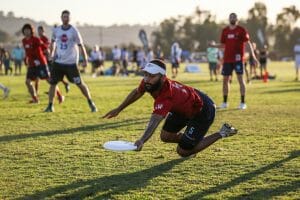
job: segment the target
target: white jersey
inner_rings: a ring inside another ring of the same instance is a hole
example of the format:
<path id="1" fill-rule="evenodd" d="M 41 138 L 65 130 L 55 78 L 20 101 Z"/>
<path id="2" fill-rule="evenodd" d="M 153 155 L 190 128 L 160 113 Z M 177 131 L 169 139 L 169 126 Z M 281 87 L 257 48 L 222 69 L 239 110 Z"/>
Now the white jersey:
<path id="1" fill-rule="evenodd" d="M 121 60 L 121 49 L 117 48 L 113 48 L 112 51 L 113 56 L 113 60 Z"/>
<path id="2" fill-rule="evenodd" d="M 62 25 L 57 27 L 58 28 L 53 29 L 52 39 L 56 44 L 56 50 L 54 60 L 55 62 L 63 64 L 77 64 L 79 60 L 79 54 L 78 45 L 82 45 L 83 43 L 82 38 L 79 32 L 75 27 L 70 25 L 71 26 L 67 29 L 63 29 Z"/>
<path id="3" fill-rule="evenodd" d="M 90 60 L 93 61 L 99 60 L 103 60 L 102 55 L 100 51 L 93 51 L 95 50 L 91 51 L 90 56 Z"/>

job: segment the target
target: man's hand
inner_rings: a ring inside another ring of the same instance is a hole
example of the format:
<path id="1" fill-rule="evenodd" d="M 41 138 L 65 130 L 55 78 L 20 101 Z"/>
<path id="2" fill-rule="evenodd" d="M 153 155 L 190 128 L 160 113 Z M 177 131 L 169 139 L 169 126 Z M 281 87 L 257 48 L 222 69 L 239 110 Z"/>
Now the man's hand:
<path id="1" fill-rule="evenodd" d="M 116 108 L 110 111 L 101 118 L 107 118 L 108 119 L 114 117 L 115 117 L 122 111 L 118 108 Z"/>
<path id="2" fill-rule="evenodd" d="M 141 151 L 144 143 L 143 142 L 142 140 L 137 140 L 135 143 L 135 144 L 137 147 L 136 151 Z"/>

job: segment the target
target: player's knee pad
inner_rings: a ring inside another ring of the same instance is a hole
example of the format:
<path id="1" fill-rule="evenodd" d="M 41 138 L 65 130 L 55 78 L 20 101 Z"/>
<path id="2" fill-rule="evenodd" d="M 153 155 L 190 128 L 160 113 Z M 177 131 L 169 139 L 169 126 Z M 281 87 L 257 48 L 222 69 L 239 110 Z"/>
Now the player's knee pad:
<path id="1" fill-rule="evenodd" d="M 195 138 L 189 137 L 186 133 L 184 134 L 183 134 L 180 140 L 178 146 L 179 144 L 179 147 L 185 150 L 191 150 L 196 146 L 199 141 L 198 142 Z"/>

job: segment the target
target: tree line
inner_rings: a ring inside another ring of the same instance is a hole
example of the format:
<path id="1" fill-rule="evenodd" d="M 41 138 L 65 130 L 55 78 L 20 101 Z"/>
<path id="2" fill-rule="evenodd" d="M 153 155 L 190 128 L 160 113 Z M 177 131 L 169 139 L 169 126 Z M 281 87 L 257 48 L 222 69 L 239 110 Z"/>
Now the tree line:
<path id="1" fill-rule="evenodd" d="M 300 28 L 294 26 L 300 17 L 300 13 L 296 6 L 285 7 L 277 16 L 275 25 L 269 24 L 267 16 L 267 8 L 265 4 L 260 2 L 256 2 L 253 7 L 248 10 L 248 15 L 247 19 L 239 19 L 239 24 L 245 27 L 249 32 L 251 40 L 257 44 L 258 48 L 261 48 L 265 45 L 267 45 L 273 59 L 279 59 L 283 57 L 289 57 L 293 56 L 293 48 L 298 39 L 300 39 Z M 193 51 L 205 51 L 207 47 L 207 43 L 212 40 L 219 41 L 222 29 L 229 23 L 216 23 L 216 17 L 209 12 L 211 11 L 205 11 L 197 7 L 192 15 L 188 16 L 180 16 L 166 19 L 160 23 L 158 30 L 152 33 L 153 41 L 153 47 L 160 46 L 168 56 L 170 52 L 170 47 L 174 41 L 179 42 L 182 48 Z"/>

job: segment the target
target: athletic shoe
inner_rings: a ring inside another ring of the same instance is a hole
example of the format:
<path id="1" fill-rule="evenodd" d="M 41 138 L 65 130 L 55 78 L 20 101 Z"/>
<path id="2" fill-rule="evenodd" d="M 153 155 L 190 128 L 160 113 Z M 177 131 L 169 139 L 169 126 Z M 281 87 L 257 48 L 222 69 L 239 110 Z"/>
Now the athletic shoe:
<path id="1" fill-rule="evenodd" d="M 224 102 L 219 106 L 219 108 L 224 109 L 228 108 L 228 103 Z"/>
<path id="2" fill-rule="evenodd" d="M 39 100 L 35 99 L 30 100 L 28 103 L 31 104 L 39 104 Z"/>
<path id="3" fill-rule="evenodd" d="M 62 104 L 60 103 L 64 102 L 65 98 L 62 94 L 61 96 L 57 96 L 59 104 Z"/>
<path id="4" fill-rule="evenodd" d="M 65 89 L 67 94 L 70 90 L 70 84 L 65 84 Z"/>
<path id="5" fill-rule="evenodd" d="M 46 109 L 45 108 L 44 112 L 54 112 L 54 108 L 55 107 L 48 105 Z"/>
<path id="6" fill-rule="evenodd" d="M 3 99 L 7 98 L 10 92 L 10 89 L 9 88 L 5 88 L 4 91 Z"/>
<path id="7" fill-rule="evenodd" d="M 238 109 L 245 110 L 247 107 L 248 106 L 244 103 L 240 103 L 239 107 L 238 108 Z"/>
<path id="8" fill-rule="evenodd" d="M 91 112 L 97 112 L 98 110 L 95 104 L 93 103 L 95 102 L 91 102 L 90 104 L 89 102 L 89 106 L 91 110 Z"/>
<path id="9" fill-rule="evenodd" d="M 238 130 L 233 127 L 230 125 L 226 123 L 224 123 L 221 128 L 219 132 L 222 137 L 225 138 L 223 137 L 227 137 L 237 134 Z"/>

